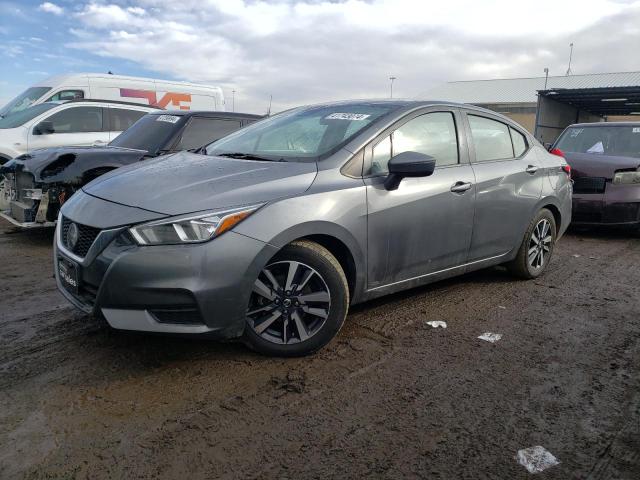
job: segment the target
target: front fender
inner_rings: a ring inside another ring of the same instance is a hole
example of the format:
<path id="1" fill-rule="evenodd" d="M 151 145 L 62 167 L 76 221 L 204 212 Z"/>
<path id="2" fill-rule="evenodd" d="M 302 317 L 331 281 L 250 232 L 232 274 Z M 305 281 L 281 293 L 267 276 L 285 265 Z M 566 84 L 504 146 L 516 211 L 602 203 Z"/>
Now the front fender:
<path id="1" fill-rule="evenodd" d="M 353 302 L 356 303 L 363 292 L 366 284 L 366 238 L 367 233 L 366 192 L 363 183 L 354 181 L 351 188 L 309 194 L 281 200 L 265 206 L 237 226 L 234 231 L 272 245 L 279 250 L 296 239 L 317 235 L 327 236 L 340 242 L 347 248 L 355 264 L 355 280 Z"/>

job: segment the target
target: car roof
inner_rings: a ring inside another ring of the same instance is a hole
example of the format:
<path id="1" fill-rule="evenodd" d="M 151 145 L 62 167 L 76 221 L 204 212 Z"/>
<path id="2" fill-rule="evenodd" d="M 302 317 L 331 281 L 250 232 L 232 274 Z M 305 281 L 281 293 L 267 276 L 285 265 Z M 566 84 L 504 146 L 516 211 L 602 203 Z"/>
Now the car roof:
<path id="1" fill-rule="evenodd" d="M 182 116 L 186 117 L 193 116 L 220 117 L 247 119 L 259 119 L 265 117 L 261 115 L 235 112 L 217 111 L 191 110 L 166 110 L 168 111 L 154 112 L 149 113 L 152 115 L 167 115 Z"/>
<path id="2" fill-rule="evenodd" d="M 640 126 L 640 121 L 635 122 L 631 121 L 623 122 L 621 121 L 616 122 L 601 122 L 585 123 L 581 123 L 573 124 L 566 128 L 578 127 L 583 128 L 606 127 L 615 127 L 636 126 Z"/>
<path id="3" fill-rule="evenodd" d="M 371 105 L 388 105 L 393 107 L 397 110 L 409 111 L 423 107 L 440 106 L 452 107 L 466 109 L 500 118 L 503 122 L 515 127 L 519 127 L 518 131 L 525 132 L 530 136 L 526 129 L 513 120 L 506 116 L 495 111 L 473 105 L 450 101 L 434 100 L 394 99 L 363 99 L 361 100 L 348 100 L 333 102 L 321 103 L 304 106 L 300 108 L 310 108 L 338 106 L 342 106 Z"/>

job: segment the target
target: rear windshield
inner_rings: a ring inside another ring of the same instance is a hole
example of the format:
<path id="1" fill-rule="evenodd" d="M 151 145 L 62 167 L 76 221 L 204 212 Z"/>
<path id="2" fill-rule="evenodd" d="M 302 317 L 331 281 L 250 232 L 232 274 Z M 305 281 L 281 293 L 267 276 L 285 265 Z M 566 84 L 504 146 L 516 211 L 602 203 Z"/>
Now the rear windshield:
<path id="1" fill-rule="evenodd" d="M 338 149 L 366 127 L 399 106 L 389 104 L 369 104 L 364 103 L 311 107 L 304 107 L 288 111 L 252 124 L 215 142 L 206 148 L 207 155 L 251 155 L 270 160 L 292 161 L 301 160 L 315 160 Z"/>
<path id="2" fill-rule="evenodd" d="M 29 121 L 41 114 L 59 105 L 55 103 L 41 103 L 20 111 L 15 112 L 3 118 L 0 118 L 0 129 L 6 129 L 19 127 Z"/>
<path id="3" fill-rule="evenodd" d="M 4 117 L 8 115 L 25 109 L 29 107 L 37 100 L 50 90 L 51 90 L 51 87 L 31 87 L 16 97 L 0 109 L 0 117 Z"/>
<path id="4" fill-rule="evenodd" d="M 623 156 L 640 158 L 640 124 L 631 124 L 628 126 L 611 126 L 583 127 L 570 127 L 564 132 L 555 146 L 565 152 L 585 153 L 612 156 Z"/>
<path id="5" fill-rule="evenodd" d="M 110 146 L 135 149 L 144 150 L 154 155 L 160 153 L 158 152 L 167 147 L 167 143 L 182 126 L 185 120 L 184 116 L 164 114 L 159 115 L 153 114 L 147 114 L 122 133 L 111 142 Z"/>

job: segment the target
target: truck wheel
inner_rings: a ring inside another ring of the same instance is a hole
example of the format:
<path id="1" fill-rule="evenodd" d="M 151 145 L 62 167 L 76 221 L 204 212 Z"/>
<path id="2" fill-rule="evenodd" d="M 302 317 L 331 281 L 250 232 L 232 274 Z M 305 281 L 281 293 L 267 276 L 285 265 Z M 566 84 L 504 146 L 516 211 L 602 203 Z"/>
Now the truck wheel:
<path id="1" fill-rule="evenodd" d="M 543 207 L 532 220 L 528 227 L 517 255 L 515 259 L 507 264 L 508 269 L 516 276 L 526 279 L 532 279 L 541 275 L 545 270 L 551 259 L 556 239 L 556 227 L 555 218 L 552 213 L 547 209 Z"/>
<path id="2" fill-rule="evenodd" d="M 327 249 L 311 241 L 301 240 L 294 242 L 282 249 L 260 273 L 254 284 L 247 311 L 243 340 L 252 349 L 262 354 L 287 357 L 308 355 L 322 348 L 337 334 L 344 322 L 349 306 L 349 290 L 345 275 L 338 261 Z"/>

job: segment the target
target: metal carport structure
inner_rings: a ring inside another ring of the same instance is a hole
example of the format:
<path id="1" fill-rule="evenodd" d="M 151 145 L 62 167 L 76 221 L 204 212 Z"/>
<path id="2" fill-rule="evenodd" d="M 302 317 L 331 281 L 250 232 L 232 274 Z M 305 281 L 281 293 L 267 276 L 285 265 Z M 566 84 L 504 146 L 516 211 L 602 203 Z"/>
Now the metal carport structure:
<path id="1" fill-rule="evenodd" d="M 576 123 L 605 121 L 608 116 L 626 116 L 640 114 L 640 85 L 635 86 L 615 86 L 599 88 L 557 88 L 538 91 L 538 98 L 535 127 L 535 137 L 544 144 L 551 144 L 567 126 Z"/>

